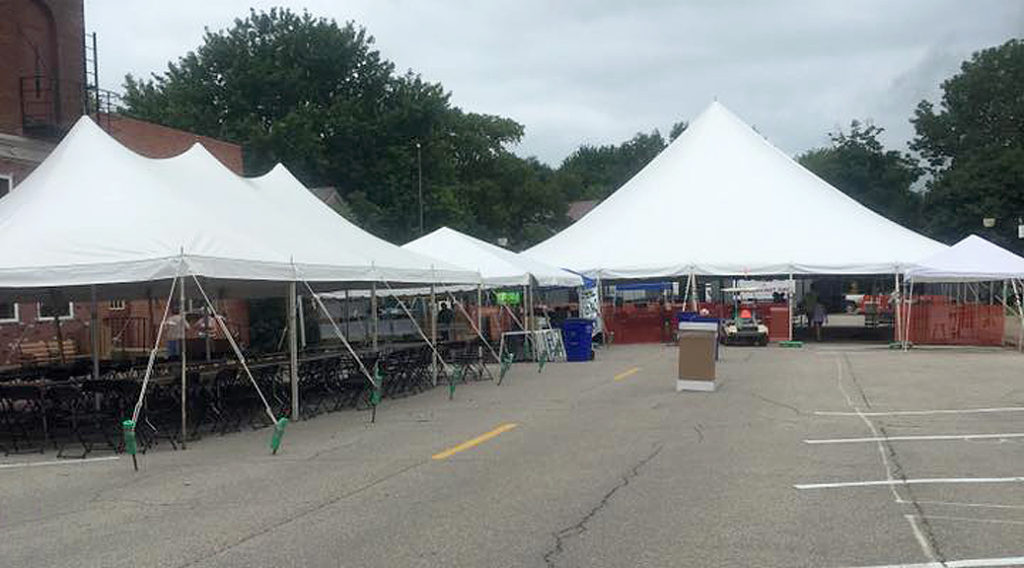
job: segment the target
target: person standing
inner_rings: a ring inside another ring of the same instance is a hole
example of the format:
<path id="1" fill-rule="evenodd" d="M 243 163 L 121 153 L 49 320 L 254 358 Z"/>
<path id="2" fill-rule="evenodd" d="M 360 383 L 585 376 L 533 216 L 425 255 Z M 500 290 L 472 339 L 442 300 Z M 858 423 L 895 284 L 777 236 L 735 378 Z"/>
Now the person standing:
<path id="1" fill-rule="evenodd" d="M 827 312 L 823 303 L 816 301 L 812 309 L 811 322 L 814 332 L 817 341 L 822 341 L 822 327 L 827 321 Z"/>

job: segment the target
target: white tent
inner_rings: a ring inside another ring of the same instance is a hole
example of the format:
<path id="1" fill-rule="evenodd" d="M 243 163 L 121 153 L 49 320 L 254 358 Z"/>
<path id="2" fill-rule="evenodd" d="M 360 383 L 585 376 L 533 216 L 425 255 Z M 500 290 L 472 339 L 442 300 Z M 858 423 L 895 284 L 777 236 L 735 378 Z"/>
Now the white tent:
<path id="1" fill-rule="evenodd" d="M 715 101 L 692 122 L 691 126 L 635 176 L 575 224 L 524 253 L 541 261 L 604 279 L 675 277 L 683 275 L 852 274 L 898 273 L 913 262 L 944 249 L 943 245 L 913 232 L 869 210 L 799 165 L 722 105 Z"/>
<path id="2" fill-rule="evenodd" d="M 1024 278 L 1024 258 L 1015 254 L 976 235 L 970 235 L 949 248 L 921 260 L 904 272 L 907 279 L 917 282 L 966 282 L 1012 280 Z"/>
<path id="3" fill-rule="evenodd" d="M 229 296 L 271 291 L 265 284 L 302 280 L 336 289 L 353 282 L 387 281 L 405 283 L 478 282 L 478 274 L 402 249 L 357 228 L 321 203 L 281 166 L 261 178 L 247 179 L 233 174 L 198 144 L 177 157 L 159 160 L 142 157 L 121 146 L 87 117 L 81 118 L 51 155 L 16 189 L 0 201 L 0 294 L 10 295 L 57 287 L 72 293 L 88 285 L 100 285 L 124 298 L 151 282 L 187 274 L 218 280 L 218 291 Z"/>
<path id="4" fill-rule="evenodd" d="M 446 227 L 442 227 L 406 244 L 401 248 L 438 259 L 442 259 L 466 269 L 479 271 L 482 282 L 486 287 L 516 286 L 529 285 L 532 278 L 536 285 L 543 287 L 574 287 L 582 285 L 582 278 L 578 275 L 526 256 L 483 241 Z"/>

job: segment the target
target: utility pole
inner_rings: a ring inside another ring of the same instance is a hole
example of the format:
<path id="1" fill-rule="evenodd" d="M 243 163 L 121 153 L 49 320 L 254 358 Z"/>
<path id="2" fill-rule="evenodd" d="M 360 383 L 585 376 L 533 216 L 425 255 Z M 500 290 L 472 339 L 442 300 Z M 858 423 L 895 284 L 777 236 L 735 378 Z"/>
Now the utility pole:
<path id="1" fill-rule="evenodd" d="M 418 186 L 419 208 L 419 233 L 422 237 L 424 233 L 424 221 L 423 198 L 422 171 L 422 166 L 421 145 L 418 141 L 416 144 L 417 154 Z"/>

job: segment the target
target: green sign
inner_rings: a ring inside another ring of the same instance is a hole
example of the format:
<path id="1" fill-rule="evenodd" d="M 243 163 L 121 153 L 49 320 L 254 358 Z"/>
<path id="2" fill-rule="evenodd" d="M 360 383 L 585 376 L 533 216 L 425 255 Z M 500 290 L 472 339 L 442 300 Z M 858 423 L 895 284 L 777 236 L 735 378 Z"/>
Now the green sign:
<path id="1" fill-rule="evenodd" d="M 521 305 L 522 293 L 519 291 L 498 291 L 496 294 L 496 298 L 499 305 Z"/>

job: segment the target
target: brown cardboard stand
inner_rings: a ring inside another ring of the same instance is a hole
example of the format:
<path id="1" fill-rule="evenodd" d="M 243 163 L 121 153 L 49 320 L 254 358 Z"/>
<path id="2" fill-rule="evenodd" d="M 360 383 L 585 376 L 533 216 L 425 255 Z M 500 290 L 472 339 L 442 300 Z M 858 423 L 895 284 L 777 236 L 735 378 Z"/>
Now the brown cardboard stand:
<path id="1" fill-rule="evenodd" d="M 679 327 L 677 392 L 685 390 L 710 392 L 715 390 L 716 386 L 715 351 L 715 343 L 717 339 L 717 324 L 705 322 L 680 322 Z"/>

